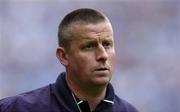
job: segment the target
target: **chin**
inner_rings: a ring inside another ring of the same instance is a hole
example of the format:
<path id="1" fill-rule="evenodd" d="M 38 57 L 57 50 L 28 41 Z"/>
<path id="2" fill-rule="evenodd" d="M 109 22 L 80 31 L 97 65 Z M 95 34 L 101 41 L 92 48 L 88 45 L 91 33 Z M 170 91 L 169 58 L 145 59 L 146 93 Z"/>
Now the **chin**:
<path id="1" fill-rule="evenodd" d="M 101 86 L 107 85 L 110 81 L 110 78 L 108 77 L 102 77 L 104 78 L 99 78 L 94 80 L 93 83 L 98 86 L 98 85 Z"/>

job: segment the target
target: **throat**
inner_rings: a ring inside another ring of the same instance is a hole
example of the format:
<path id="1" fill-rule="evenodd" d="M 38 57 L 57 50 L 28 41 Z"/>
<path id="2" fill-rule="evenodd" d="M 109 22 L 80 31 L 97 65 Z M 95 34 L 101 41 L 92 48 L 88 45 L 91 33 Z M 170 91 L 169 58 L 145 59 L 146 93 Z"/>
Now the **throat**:
<path id="1" fill-rule="evenodd" d="M 69 81 L 66 77 L 66 80 L 67 84 L 71 91 L 78 99 L 83 101 L 87 101 L 89 105 L 91 111 L 95 109 L 100 102 L 105 98 L 106 93 L 107 85 L 96 86 L 92 85 L 85 86 L 81 84 L 72 83 L 74 82 L 70 80 Z"/>
<path id="2" fill-rule="evenodd" d="M 90 109 L 91 111 L 95 110 L 95 109 L 100 102 L 105 98 L 106 92 L 106 88 L 104 88 L 104 89 L 100 91 L 101 90 L 97 91 L 99 90 L 92 90 L 88 92 L 87 91 L 85 92 L 84 93 L 85 89 L 83 92 L 79 91 L 74 91 L 74 93 L 79 99 L 83 101 L 87 101 Z"/>

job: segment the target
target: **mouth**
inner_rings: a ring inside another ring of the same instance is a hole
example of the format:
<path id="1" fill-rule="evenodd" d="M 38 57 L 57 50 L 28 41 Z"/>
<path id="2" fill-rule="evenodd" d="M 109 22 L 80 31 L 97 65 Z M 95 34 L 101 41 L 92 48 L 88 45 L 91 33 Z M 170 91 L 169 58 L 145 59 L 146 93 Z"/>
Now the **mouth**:
<path id="1" fill-rule="evenodd" d="M 100 67 L 96 69 L 94 70 L 96 71 L 109 71 L 109 68 L 105 67 Z"/>

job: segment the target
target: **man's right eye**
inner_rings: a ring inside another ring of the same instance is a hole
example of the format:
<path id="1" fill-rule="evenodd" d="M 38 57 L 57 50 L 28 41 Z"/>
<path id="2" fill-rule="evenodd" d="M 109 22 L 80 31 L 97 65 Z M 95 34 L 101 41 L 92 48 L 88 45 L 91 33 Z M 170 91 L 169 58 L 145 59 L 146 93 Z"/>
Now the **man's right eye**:
<path id="1" fill-rule="evenodd" d="M 81 48 L 84 50 L 90 50 L 96 48 L 97 45 L 94 43 L 89 43 L 85 45 Z"/>

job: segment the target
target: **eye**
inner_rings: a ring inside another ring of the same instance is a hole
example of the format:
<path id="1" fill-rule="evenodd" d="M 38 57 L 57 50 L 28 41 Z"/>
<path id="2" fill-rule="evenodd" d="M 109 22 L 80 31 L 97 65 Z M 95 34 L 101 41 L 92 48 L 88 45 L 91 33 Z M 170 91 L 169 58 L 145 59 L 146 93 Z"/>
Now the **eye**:
<path id="1" fill-rule="evenodd" d="M 97 44 L 93 42 L 89 42 L 91 43 L 87 43 L 82 46 L 82 49 L 85 50 L 89 50 L 93 49 L 97 47 Z"/>
<path id="2" fill-rule="evenodd" d="M 105 41 L 101 44 L 106 48 L 109 48 L 113 46 L 113 42 L 111 41 Z"/>

